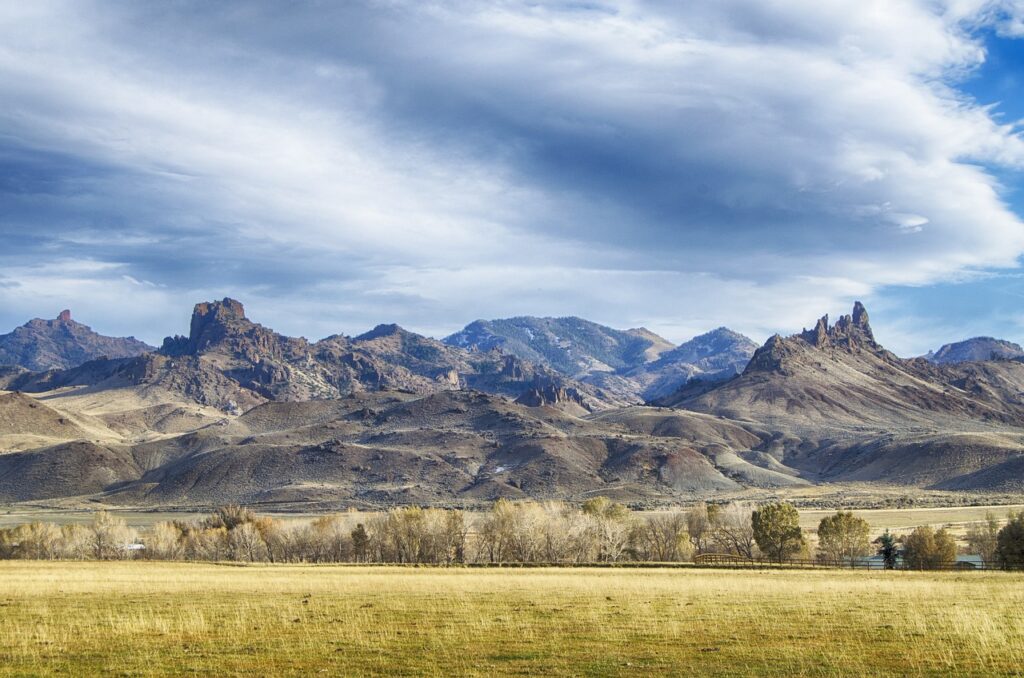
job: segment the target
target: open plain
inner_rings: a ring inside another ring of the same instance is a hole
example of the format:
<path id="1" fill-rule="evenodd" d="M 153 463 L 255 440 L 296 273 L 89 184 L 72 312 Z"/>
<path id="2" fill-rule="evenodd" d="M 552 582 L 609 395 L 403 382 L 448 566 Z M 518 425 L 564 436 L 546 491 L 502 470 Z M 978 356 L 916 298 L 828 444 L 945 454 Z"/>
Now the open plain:
<path id="1" fill-rule="evenodd" d="M 342 566 L 239 566 L 138 562 L 103 563 L 0 562 L 0 674 L 5 675 L 441 675 L 704 675 L 1018 675 L 1024 659 L 1024 576 L 1010 573 L 955 573 L 676 569 L 451 569 Z"/>

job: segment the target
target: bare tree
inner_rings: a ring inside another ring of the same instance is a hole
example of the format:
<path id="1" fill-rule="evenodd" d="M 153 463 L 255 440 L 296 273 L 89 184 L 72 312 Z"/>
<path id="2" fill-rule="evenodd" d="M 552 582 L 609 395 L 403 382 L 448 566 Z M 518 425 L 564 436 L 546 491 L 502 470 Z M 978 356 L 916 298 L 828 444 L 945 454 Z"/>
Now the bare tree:
<path id="1" fill-rule="evenodd" d="M 185 547 L 185 557 L 190 560 L 215 561 L 220 561 L 228 558 L 228 531 L 225 527 L 207 528 L 196 526 L 186 532 L 184 541 Z"/>
<path id="2" fill-rule="evenodd" d="M 699 554 L 708 552 L 713 536 L 713 527 L 707 504 L 701 503 L 691 508 L 687 513 L 687 528 L 689 539 L 694 551 Z"/>
<path id="3" fill-rule="evenodd" d="M 137 541 L 137 534 L 134 529 L 128 528 L 124 520 L 111 516 L 107 511 L 100 511 L 95 514 L 91 527 L 91 536 L 92 556 L 98 560 L 123 559 L 131 557 L 132 553 L 131 546 Z"/>
<path id="4" fill-rule="evenodd" d="M 661 562 L 670 562 L 688 559 L 692 553 L 692 547 L 689 541 L 687 514 L 677 511 L 654 514 L 637 523 L 632 540 L 635 551 L 641 560 Z"/>
<path id="5" fill-rule="evenodd" d="M 970 550 L 981 556 L 986 567 L 993 567 L 997 561 L 998 534 L 1000 529 L 1000 522 L 992 511 L 986 513 L 985 520 L 980 523 L 975 523 L 968 529 L 966 537 Z"/>
<path id="6" fill-rule="evenodd" d="M 712 523 L 712 540 L 717 550 L 749 558 L 754 558 L 756 545 L 751 518 L 753 507 L 747 504 L 733 502 L 725 506 L 718 508 L 714 513 Z"/>
<path id="7" fill-rule="evenodd" d="M 58 557 L 63 559 L 80 560 L 91 557 L 93 552 L 92 541 L 92 530 L 86 526 L 78 524 L 69 524 L 61 527 L 61 537 Z"/>
<path id="8" fill-rule="evenodd" d="M 8 531 L 4 538 L 11 557 L 36 560 L 49 560 L 59 557 L 61 534 L 60 528 L 51 523 L 34 522 L 20 525 Z"/>
<path id="9" fill-rule="evenodd" d="M 613 502 L 604 497 L 597 497 L 587 501 L 583 505 L 583 513 L 591 518 L 591 526 L 598 549 L 597 560 L 601 562 L 616 562 L 621 559 L 629 545 L 629 540 L 633 525 L 632 516 L 628 508 L 622 504 Z"/>
<path id="10" fill-rule="evenodd" d="M 246 562 L 259 562 L 267 560 L 269 556 L 267 548 L 260 531 L 253 522 L 246 522 L 238 525 L 228 531 L 228 548 L 231 559 Z"/>
<path id="11" fill-rule="evenodd" d="M 145 556 L 150 559 L 169 560 L 177 560 L 183 558 L 184 552 L 183 534 L 173 522 L 159 522 L 153 526 L 144 541 L 146 547 Z"/>

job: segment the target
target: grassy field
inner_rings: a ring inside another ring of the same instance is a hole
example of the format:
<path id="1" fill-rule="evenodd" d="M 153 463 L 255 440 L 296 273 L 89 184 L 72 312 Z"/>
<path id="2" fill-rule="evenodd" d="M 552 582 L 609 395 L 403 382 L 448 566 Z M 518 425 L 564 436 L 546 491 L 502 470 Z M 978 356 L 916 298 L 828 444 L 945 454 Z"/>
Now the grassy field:
<path id="1" fill-rule="evenodd" d="M 1024 576 L 1005 573 L 924 573 L 894 572 L 547 569 L 505 570 L 279 566 L 249 567 L 164 563 L 46 563 L 0 562 L 0 675 L 126 675 L 601 675 L 672 674 L 721 675 L 1018 674 L 1024 664 Z"/>

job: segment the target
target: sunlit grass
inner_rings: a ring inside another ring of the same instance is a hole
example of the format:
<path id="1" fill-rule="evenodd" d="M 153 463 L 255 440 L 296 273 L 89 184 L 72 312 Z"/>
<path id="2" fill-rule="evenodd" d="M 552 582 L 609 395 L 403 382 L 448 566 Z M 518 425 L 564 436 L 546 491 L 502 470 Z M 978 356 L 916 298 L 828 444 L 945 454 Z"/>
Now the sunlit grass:
<path id="1" fill-rule="evenodd" d="M 242 567 L 171 563 L 56 563 L 0 562 L 0 674 L 226 675 L 493 675 L 497 674 L 618 675 L 678 673 L 736 675 L 932 674 L 937 675 L 1017 674 L 1024 665 L 1024 576 L 1004 573 L 923 573 L 901 572 L 542 569 L 522 570 L 275 566 Z"/>

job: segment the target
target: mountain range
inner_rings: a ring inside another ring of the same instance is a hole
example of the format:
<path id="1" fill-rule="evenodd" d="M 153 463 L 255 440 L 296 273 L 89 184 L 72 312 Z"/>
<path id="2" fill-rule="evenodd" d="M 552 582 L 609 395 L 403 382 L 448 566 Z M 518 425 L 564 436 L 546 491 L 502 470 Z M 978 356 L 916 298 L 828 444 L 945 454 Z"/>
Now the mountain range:
<path id="1" fill-rule="evenodd" d="M 840 491 L 852 483 L 876 487 L 1019 493 L 1024 487 L 1024 362 L 1008 354 L 967 361 L 976 351 L 945 347 L 926 358 L 900 359 L 877 342 L 862 304 L 832 324 L 823 316 L 813 328 L 787 337 L 775 335 L 760 347 L 723 327 L 676 347 L 645 329 L 618 331 L 575 318 L 479 321 L 441 342 L 386 324 L 356 337 L 337 335 L 316 342 L 287 337 L 248 319 L 239 301 L 197 303 L 187 335 L 168 337 L 158 349 L 136 355 L 102 355 L 77 365 L 39 370 L 22 365 L 0 371 L 0 502 L 93 502 L 140 506 L 204 506 L 230 502 L 313 509 L 405 503 L 470 505 L 499 497 L 579 500 L 597 493 L 639 503 L 678 501 L 706 496 L 817 486 Z M 63 333 L 68 317 L 36 327 L 42 333 Z"/>
<path id="2" fill-rule="evenodd" d="M 476 350 L 500 350 L 552 369 L 565 376 L 596 387 L 620 400 L 641 403 L 667 395 L 692 379 L 698 378 L 708 381 L 721 381 L 742 372 L 758 345 L 745 336 L 723 327 L 694 338 L 678 346 L 644 328 L 616 330 L 576 317 L 556 318 L 517 317 L 509 319 L 473 322 L 464 329 L 444 339 L 445 344 Z"/>

